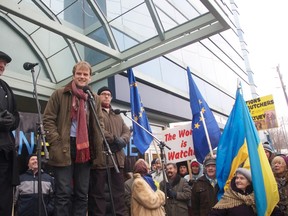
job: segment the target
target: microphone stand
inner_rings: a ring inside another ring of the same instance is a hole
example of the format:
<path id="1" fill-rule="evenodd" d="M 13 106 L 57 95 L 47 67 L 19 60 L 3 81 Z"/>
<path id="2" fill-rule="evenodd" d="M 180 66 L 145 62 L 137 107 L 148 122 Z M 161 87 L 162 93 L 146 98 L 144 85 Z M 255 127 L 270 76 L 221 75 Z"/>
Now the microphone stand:
<path id="1" fill-rule="evenodd" d="M 41 143 L 43 143 L 45 156 L 45 160 L 46 162 L 49 158 L 49 153 L 47 149 L 46 143 L 44 135 L 45 134 L 43 124 L 40 105 L 38 98 L 37 87 L 37 83 L 36 83 L 34 67 L 30 69 L 32 70 L 31 71 L 34 89 L 34 95 L 36 100 L 38 115 L 38 119 L 37 128 L 38 126 L 37 132 L 39 136 L 38 138 L 37 136 L 37 152 L 38 172 L 38 215 L 41 216 L 41 211 L 43 199 L 42 195 L 42 191 L 41 165 L 41 152 L 42 148 Z M 46 209 L 44 204 L 44 207 L 45 215 L 47 215 Z"/>
<path id="2" fill-rule="evenodd" d="M 138 126 L 141 128 L 150 135 L 158 142 L 158 146 L 160 149 L 161 164 L 162 168 L 162 172 L 163 178 L 165 181 L 166 182 L 168 182 L 164 167 L 164 164 L 166 164 L 166 159 L 164 151 L 164 147 L 165 147 L 170 150 L 172 149 L 164 143 L 166 142 L 164 142 L 160 140 L 156 137 L 149 131 L 146 128 L 139 124 L 139 123 L 129 116 L 127 116 L 127 112 L 130 112 L 128 111 L 123 111 L 123 113 L 124 115 Z M 165 195 L 166 193 L 166 184 L 164 184 L 165 191 Z M 166 197 L 168 196 L 164 196 Z"/>
<path id="3" fill-rule="evenodd" d="M 118 166 L 117 166 L 112 153 L 109 145 L 107 141 L 100 125 L 100 123 L 95 110 L 95 102 L 93 97 L 91 93 L 92 98 L 88 93 L 88 101 L 91 108 L 98 127 L 100 131 L 107 150 L 105 151 L 104 151 L 106 155 L 106 167 L 108 183 L 109 190 L 110 194 L 110 198 L 111 202 L 112 210 L 114 216 L 116 215 L 115 212 L 114 200 L 113 200 L 111 184 L 111 177 L 109 169 L 107 165 L 107 157 L 110 156 L 112 162 L 116 173 L 120 173 Z"/>

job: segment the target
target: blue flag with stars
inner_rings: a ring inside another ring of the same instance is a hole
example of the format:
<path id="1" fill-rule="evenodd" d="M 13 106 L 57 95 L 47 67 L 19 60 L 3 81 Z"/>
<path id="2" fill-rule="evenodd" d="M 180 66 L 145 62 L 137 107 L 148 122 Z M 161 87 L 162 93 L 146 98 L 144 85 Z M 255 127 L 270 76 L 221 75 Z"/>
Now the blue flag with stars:
<path id="1" fill-rule="evenodd" d="M 132 69 L 128 69 L 127 71 L 128 75 L 130 90 L 130 94 L 131 112 L 132 118 L 139 124 L 138 126 L 137 124 L 133 122 L 133 140 L 134 144 L 141 153 L 143 155 L 148 148 L 153 140 L 153 137 L 148 133 L 146 132 L 149 131 L 152 134 L 150 126 L 139 94 L 137 86 L 137 83 L 134 76 Z M 141 126 L 147 130 L 148 131 L 143 130 L 139 125 L 141 125 Z"/>
<path id="2" fill-rule="evenodd" d="M 212 113 L 207 104 L 203 98 L 196 85 L 192 77 L 189 67 L 187 67 L 187 73 L 189 85 L 190 103 L 192 114 L 192 120 L 193 142 L 194 146 L 195 156 L 200 163 L 203 163 L 206 155 L 210 152 L 209 147 L 208 140 L 205 133 L 205 129 L 203 123 L 204 120 L 206 125 L 207 130 L 210 140 L 212 149 L 216 148 L 218 144 L 221 134 L 219 127 Z M 201 116 L 201 112 L 202 112 L 204 119 Z"/>

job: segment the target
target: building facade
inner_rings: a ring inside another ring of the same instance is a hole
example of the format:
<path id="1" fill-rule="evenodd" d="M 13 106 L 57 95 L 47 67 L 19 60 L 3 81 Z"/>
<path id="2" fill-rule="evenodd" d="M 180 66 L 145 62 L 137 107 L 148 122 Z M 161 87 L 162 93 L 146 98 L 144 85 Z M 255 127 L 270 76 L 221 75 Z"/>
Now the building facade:
<path id="1" fill-rule="evenodd" d="M 71 80 L 73 65 L 80 60 L 87 60 L 93 67 L 92 88 L 96 91 L 105 84 L 114 90 L 113 104 L 115 108 L 130 109 L 130 100 L 128 80 L 126 72 L 127 68 L 133 68 L 143 103 L 148 115 L 149 121 L 155 134 L 167 127 L 172 123 L 191 120 L 191 113 L 189 101 L 189 89 L 186 70 L 188 65 L 198 87 L 214 115 L 220 127 L 223 128 L 233 105 L 238 82 L 240 81 L 243 89 L 244 98 L 248 100 L 256 95 L 256 87 L 253 80 L 253 74 L 249 66 L 246 47 L 238 17 L 237 5 L 234 1 L 190 0 L 181 0 L 177 1 L 167 0 L 160 1 L 144 0 L 54 0 L 30 1 L 2 0 L 0 4 L 1 50 L 9 54 L 13 60 L 7 68 L 3 78 L 11 85 L 17 97 L 19 111 L 37 113 L 37 106 L 33 107 L 34 100 L 33 93 L 35 85 L 41 105 L 42 112 L 49 97 L 54 90 L 64 85 Z M 33 71 L 25 71 L 22 66 L 24 62 L 40 63 Z M 34 72 L 38 82 L 33 86 Z M 124 119 L 128 125 L 132 125 L 129 119 Z"/>

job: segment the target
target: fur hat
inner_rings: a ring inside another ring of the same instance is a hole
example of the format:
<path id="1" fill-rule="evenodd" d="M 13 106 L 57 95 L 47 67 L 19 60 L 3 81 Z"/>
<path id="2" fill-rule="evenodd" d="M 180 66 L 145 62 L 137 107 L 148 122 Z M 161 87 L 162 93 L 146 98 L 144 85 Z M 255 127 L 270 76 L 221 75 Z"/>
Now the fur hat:
<path id="1" fill-rule="evenodd" d="M 7 63 L 10 63 L 12 60 L 10 56 L 9 56 L 5 53 L 1 51 L 0 52 L 0 59 L 4 59 Z"/>
<path id="2" fill-rule="evenodd" d="M 238 173 L 242 174 L 244 176 L 251 182 L 252 182 L 251 171 L 249 169 L 243 168 L 238 168 L 235 173 L 237 174 Z"/>
<path id="3" fill-rule="evenodd" d="M 104 86 L 100 88 L 97 93 L 99 95 L 104 91 L 109 91 L 111 94 L 112 96 L 112 91 L 106 86 Z"/>

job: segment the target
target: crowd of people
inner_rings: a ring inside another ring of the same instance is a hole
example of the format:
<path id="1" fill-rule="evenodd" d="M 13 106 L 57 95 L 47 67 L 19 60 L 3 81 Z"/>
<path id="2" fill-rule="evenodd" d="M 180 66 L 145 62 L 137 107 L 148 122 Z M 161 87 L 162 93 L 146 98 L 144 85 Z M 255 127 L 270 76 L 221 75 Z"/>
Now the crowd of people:
<path id="1" fill-rule="evenodd" d="M 43 120 L 46 138 L 50 145 L 48 162 L 53 171 L 53 177 L 38 168 L 39 161 L 36 154 L 29 155 L 27 162 L 27 171 L 20 175 L 17 169 L 17 151 L 12 131 L 17 128 L 20 120 L 13 92 L 7 83 L 0 79 L 0 192 L 0 215 L 7 216 L 15 215 L 22 216 L 32 216 L 36 215 L 51 216 L 104 216 L 108 215 L 127 216 L 179 216 L 194 216 L 243 215 L 252 216 L 257 215 L 251 173 L 249 169 L 239 167 L 221 200 L 216 199 L 219 189 L 216 176 L 216 159 L 217 155 L 207 156 L 202 164 L 195 159 L 190 162 L 170 163 L 164 164 L 159 157 L 153 159 L 151 166 L 142 158 L 138 159 L 134 165 L 133 173 L 129 179 L 125 179 L 124 167 L 125 157 L 123 148 L 129 143 L 131 132 L 120 115 L 115 113 L 111 103 L 114 91 L 105 86 L 99 89 L 96 95 L 88 85 L 91 79 L 92 69 L 88 62 L 80 61 L 72 67 L 72 80 L 65 86 L 54 91 L 48 102 L 43 115 Z M 288 216 L 288 157 L 284 155 L 276 155 L 268 142 L 263 145 L 272 170 L 277 183 L 280 200 L 271 215 Z M 5 53 L 0 51 L 0 76 L 2 75 L 7 64 L 11 62 L 11 57 Z M 107 203 L 107 189 L 109 198 Z"/>

